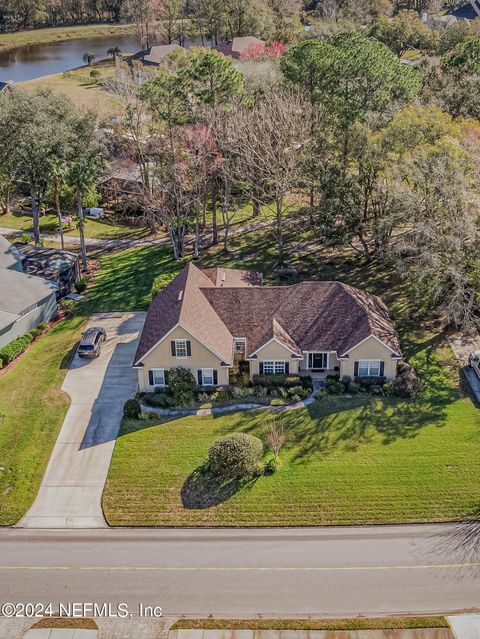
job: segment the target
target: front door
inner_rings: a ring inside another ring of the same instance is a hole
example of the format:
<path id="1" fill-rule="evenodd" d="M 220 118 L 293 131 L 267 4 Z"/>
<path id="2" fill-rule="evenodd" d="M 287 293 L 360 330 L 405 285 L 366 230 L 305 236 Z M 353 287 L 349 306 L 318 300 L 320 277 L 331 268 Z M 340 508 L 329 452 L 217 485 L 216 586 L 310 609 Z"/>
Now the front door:
<path id="1" fill-rule="evenodd" d="M 326 369 L 328 364 L 328 353 L 309 353 L 309 368 L 312 370 L 322 371 Z"/>

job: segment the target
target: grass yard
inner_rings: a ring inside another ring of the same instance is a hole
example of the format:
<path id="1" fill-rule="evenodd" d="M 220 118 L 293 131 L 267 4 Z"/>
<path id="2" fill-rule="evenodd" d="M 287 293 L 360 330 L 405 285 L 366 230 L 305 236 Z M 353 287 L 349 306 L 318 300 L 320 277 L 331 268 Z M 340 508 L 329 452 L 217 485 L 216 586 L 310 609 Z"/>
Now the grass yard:
<path id="1" fill-rule="evenodd" d="M 278 416 L 289 430 L 288 442 L 281 454 L 282 466 L 276 474 L 239 482 L 220 483 L 202 468 L 210 445 L 219 437 L 234 431 L 248 432 L 262 437 L 271 415 L 262 411 L 245 412 L 227 416 L 190 417 L 162 422 L 158 420 L 126 421 L 116 445 L 104 494 L 104 511 L 111 526 L 242 526 L 333 525 L 444 521 L 454 520 L 476 511 L 480 504 L 479 472 L 480 414 L 468 398 L 462 398 L 431 344 L 420 344 L 414 363 L 421 374 L 425 387 L 420 397 L 409 401 L 362 397 L 326 399 L 302 410 L 286 412 Z"/>
<path id="2" fill-rule="evenodd" d="M 103 88 L 100 83 L 93 82 L 89 74 L 94 69 L 99 72 L 98 82 L 113 77 L 115 66 L 113 61 L 110 57 L 95 62 L 90 66 L 84 66 L 71 71 L 67 74 L 61 73 L 44 76 L 21 83 L 21 88 L 31 89 L 49 88 L 68 97 L 78 108 L 95 111 L 102 118 L 121 114 L 121 106 L 115 96 Z M 129 55 L 124 55 L 125 59 Z"/>
<path id="3" fill-rule="evenodd" d="M 85 38 L 108 36 L 115 36 L 132 33 L 132 26 L 127 24 L 92 24 L 90 25 L 36 29 L 0 35 L 0 52 L 12 50 L 20 47 L 38 44 L 44 44 L 67 41 L 72 39 Z"/>
<path id="4" fill-rule="evenodd" d="M 102 220 L 87 219 L 85 226 L 85 237 L 95 239 L 141 239 L 149 234 L 146 229 L 140 229 L 127 226 L 116 223 L 113 218 L 107 216 Z M 24 213 L 15 212 L 13 213 L 0 215 L 0 226 L 17 230 L 21 230 L 27 232 L 33 232 L 33 223 L 31 215 Z M 59 234 L 57 214 L 46 214 L 40 217 L 40 231 L 42 234 L 57 235 Z M 64 230 L 64 234 L 67 242 L 69 237 L 78 237 L 79 234 L 74 221 L 70 230 Z"/>
<path id="5" fill-rule="evenodd" d="M 71 356 L 84 324 L 83 318 L 79 317 L 61 323 L 32 345 L 28 352 L 8 371 L 0 376 L 0 525 L 11 525 L 16 523 L 31 505 L 37 492 L 57 436 L 70 402 L 69 397 L 60 390 Z"/>
<path id="6" fill-rule="evenodd" d="M 117 310 L 143 310 L 147 308 L 150 297 L 151 284 L 157 270 L 173 268 L 168 251 L 157 246 L 105 254 L 99 257 L 101 267 L 90 292 L 84 303 L 80 306 L 78 315 L 72 319 L 62 322 L 33 344 L 26 354 L 7 371 L 0 375 L 0 525 L 13 525 L 23 516 L 32 503 L 37 492 L 57 436 L 70 403 L 69 397 L 60 390 L 67 371 L 70 359 L 88 316 L 94 312 Z"/>

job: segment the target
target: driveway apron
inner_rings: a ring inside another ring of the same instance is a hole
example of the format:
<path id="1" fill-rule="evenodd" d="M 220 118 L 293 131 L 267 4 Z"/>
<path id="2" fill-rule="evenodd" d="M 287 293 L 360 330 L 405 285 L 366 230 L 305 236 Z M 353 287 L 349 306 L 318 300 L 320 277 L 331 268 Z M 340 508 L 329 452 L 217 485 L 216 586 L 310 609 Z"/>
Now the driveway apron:
<path id="1" fill-rule="evenodd" d="M 101 507 L 102 494 L 113 450 L 119 429 L 124 402 L 135 394 L 137 386 L 137 376 L 132 366 L 138 339 L 145 317 L 145 313 L 104 313 L 91 316 L 88 326 L 103 326 L 108 336 L 102 347 L 100 356 L 93 360 L 82 360 L 75 354 L 61 389 L 70 395 L 71 403 L 56 443 L 37 497 L 33 505 L 18 525 L 30 528 L 94 528 L 107 526 Z"/>

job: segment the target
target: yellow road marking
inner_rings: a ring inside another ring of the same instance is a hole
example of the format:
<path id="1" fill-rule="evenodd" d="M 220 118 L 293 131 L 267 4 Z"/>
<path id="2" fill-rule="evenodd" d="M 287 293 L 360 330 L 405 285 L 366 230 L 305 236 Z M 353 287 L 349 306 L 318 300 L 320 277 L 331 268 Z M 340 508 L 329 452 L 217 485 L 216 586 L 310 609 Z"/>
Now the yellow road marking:
<path id="1" fill-rule="evenodd" d="M 211 567 L 207 566 L 190 566 L 178 567 L 156 566 L 0 566 L 0 571 L 140 571 L 183 572 L 199 572 L 203 571 L 214 572 L 308 572 L 351 571 L 376 571 L 399 570 L 425 570 L 480 567 L 480 562 L 470 562 L 466 563 L 440 564 L 382 566 L 344 566 L 292 567 L 260 567 L 256 566 L 246 567 L 234 566 L 230 567 L 226 566 Z"/>

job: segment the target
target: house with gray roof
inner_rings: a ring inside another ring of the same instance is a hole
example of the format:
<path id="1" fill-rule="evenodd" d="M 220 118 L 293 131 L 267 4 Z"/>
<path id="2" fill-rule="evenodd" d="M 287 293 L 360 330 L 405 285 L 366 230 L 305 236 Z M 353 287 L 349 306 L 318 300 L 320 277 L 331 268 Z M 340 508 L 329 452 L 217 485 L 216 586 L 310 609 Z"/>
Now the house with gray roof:
<path id="1" fill-rule="evenodd" d="M 138 371 L 139 389 L 144 392 L 168 385 L 168 370 L 183 365 L 191 370 L 201 387 L 229 385 L 229 369 L 241 360 L 248 366 L 250 377 L 260 374 L 281 374 L 310 375 L 321 379 L 329 375 L 391 379 L 396 377 L 397 364 L 402 357 L 398 338 L 385 304 L 377 297 L 340 282 L 304 282 L 288 286 L 263 286 L 261 273 L 222 268 L 201 270 L 191 263 L 151 302 L 135 356 L 134 366 Z"/>
<path id="2" fill-rule="evenodd" d="M 55 314 L 57 306 L 55 291 L 51 283 L 42 278 L 24 273 L 22 265 L 23 257 L 20 251 L 0 235 L 0 348 L 36 327 L 41 323 L 50 319 Z"/>

